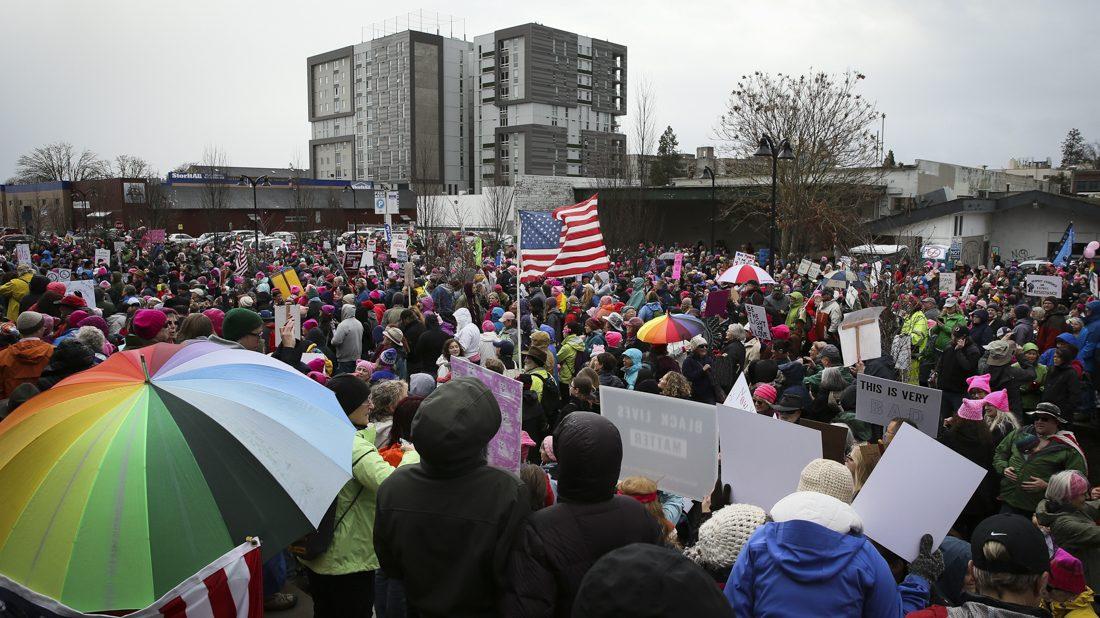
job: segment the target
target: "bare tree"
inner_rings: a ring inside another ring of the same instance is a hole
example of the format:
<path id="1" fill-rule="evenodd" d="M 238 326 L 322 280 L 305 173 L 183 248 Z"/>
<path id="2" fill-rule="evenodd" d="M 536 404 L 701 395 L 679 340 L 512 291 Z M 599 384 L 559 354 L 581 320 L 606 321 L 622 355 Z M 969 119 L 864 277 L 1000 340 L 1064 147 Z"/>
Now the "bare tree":
<path id="1" fill-rule="evenodd" d="M 299 241 L 303 241 L 305 232 L 309 229 L 309 217 L 315 207 L 315 195 L 312 189 L 301 185 L 302 179 L 309 177 L 308 170 L 302 168 L 300 159 L 296 157 L 290 165 L 291 175 L 289 182 L 291 190 L 287 192 L 290 207 L 293 227 Z"/>
<path id="2" fill-rule="evenodd" d="M 656 95 L 652 85 L 646 77 L 642 77 L 637 84 L 633 98 L 634 106 L 630 136 L 631 142 L 631 149 L 636 158 L 636 164 L 627 172 L 629 178 L 637 180 L 639 185 L 644 185 L 649 177 L 649 160 L 657 143 L 656 128 Z"/>
<path id="3" fill-rule="evenodd" d="M 35 149 L 19 157 L 16 164 L 16 180 L 20 183 L 30 183 L 54 181 L 80 181 L 104 178 L 108 175 L 108 166 L 95 152 L 85 149 L 77 153 L 73 146 L 66 142 L 55 142 Z"/>
<path id="4" fill-rule="evenodd" d="M 121 178 L 146 178 L 158 175 L 145 160 L 138 156 L 128 155 L 117 155 L 114 160 L 108 164 L 110 172 L 114 177 Z"/>
<path id="5" fill-rule="evenodd" d="M 742 77 L 730 97 L 726 113 L 722 115 L 716 135 L 727 142 L 727 150 L 738 159 L 732 173 L 757 188 L 724 196 L 731 205 L 723 214 L 728 219 L 753 225 L 764 234 L 770 220 L 771 157 L 753 157 L 763 134 L 776 140 L 789 139 L 796 158 L 778 163 L 778 225 L 781 235 L 777 253 L 799 252 L 814 246 L 839 246 L 860 238 L 860 225 L 883 196 L 881 165 L 877 157 L 878 137 L 873 131 L 880 117 L 875 105 L 856 91 L 865 76 L 854 70 L 837 76 L 812 70 L 807 75 L 767 74 L 758 72 Z"/>
<path id="6" fill-rule="evenodd" d="M 171 203 L 162 180 L 156 172 L 152 173 L 145 177 L 146 183 L 146 200 L 148 212 L 148 220 L 142 223 L 152 229 L 169 229 L 172 218 Z M 128 222 L 130 228 L 134 227 L 132 222 Z"/>
<path id="7" fill-rule="evenodd" d="M 482 193 L 484 204 L 482 225 L 490 229 L 493 235 L 494 249 L 500 247 L 502 239 L 505 233 L 514 223 L 514 210 L 515 188 L 510 186 L 488 186 L 483 188 Z"/>
<path id="8" fill-rule="evenodd" d="M 224 178 L 229 166 L 227 154 L 214 145 L 205 147 L 202 162 L 199 168 L 205 177 L 201 197 L 201 202 L 206 214 L 209 229 L 215 232 L 215 243 L 219 240 L 218 235 L 224 224 L 225 218 L 222 212 L 226 205 L 228 188 Z"/>

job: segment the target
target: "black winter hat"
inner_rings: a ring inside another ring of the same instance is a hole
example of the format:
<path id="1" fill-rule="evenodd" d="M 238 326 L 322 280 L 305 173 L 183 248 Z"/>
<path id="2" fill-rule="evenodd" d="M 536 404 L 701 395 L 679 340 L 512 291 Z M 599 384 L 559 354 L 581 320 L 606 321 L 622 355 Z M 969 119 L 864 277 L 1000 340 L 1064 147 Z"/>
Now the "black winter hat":
<path id="1" fill-rule="evenodd" d="M 573 615 L 591 618 L 630 616 L 638 618 L 659 617 L 733 617 L 733 610 L 710 576 L 699 566 L 678 552 L 657 545 L 634 543 L 607 553 L 590 568 L 582 581 L 573 606 Z"/>
<path id="2" fill-rule="evenodd" d="M 363 380 L 351 374 L 342 374 L 333 377 L 326 382 L 325 386 L 333 392 L 345 413 L 349 415 L 362 405 L 370 395 L 370 386 Z"/>

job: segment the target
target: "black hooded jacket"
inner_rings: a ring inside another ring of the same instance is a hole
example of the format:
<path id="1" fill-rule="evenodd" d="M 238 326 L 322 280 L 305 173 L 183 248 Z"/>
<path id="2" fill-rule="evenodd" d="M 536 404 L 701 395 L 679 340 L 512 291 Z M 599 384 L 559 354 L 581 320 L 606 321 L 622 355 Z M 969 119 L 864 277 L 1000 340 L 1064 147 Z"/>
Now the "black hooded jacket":
<path id="1" fill-rule="evenodd" d="M 528 520 L 509 560 L 509 575 L 503 616 L 571 616 L 574 598 L 586 573 L 604 554 L 632 543 L 658 544 L 662 537 L 661 527 L 635 499 L 615 494 L 622 458 L 622 444 L 618 429 L 607 419 L 592 412 L 574 412 L 561 421 L 554 434 L 554 449 L 558 462 L 558 504 L 535 512 Z"/>
<path id="2" fill-rule="evenodd" d="M 475 378 L 457 378 L 440 386 L 423 401 L 411 424 L 412 439 L 422 462 L 398 468 L 379 488 L 373 541 L 380 563 L 389 578 L 404 580 L 409 605 L 422 616 L 496 616 L 503 587 L 505 568 L 512 542 L 530 508 L 527 490 L 516 475 L 486 465 L 485 448 L 501 426 L 501 411 L 490 390 Z"/>

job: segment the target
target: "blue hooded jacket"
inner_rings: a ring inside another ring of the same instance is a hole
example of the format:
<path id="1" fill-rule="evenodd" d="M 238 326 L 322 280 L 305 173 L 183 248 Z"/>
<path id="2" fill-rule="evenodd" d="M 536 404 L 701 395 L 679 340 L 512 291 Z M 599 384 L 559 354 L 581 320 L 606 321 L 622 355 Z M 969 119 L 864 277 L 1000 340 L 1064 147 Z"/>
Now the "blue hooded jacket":
<path id="1" fill-rule="evenodd" d="M 1082 361 L 1086 371 L 1091 374 L 1094 372 L 1097 352 L 1100 348 L 1100 300 L 1094 300 L 1086 304 L 1087 314 L 1083 320 L 1088 331 L 1084 337 L 1079 352 L 1078 359 Z"/>
<path id="2" fill-rule="evenodd" d="M 859 532 L 840 533 L 812 521 L 793 519 L 788 521 L 767 523 L 757 530 L 742 549 L 725 587 L 725 594 L 737 616 L 771 617 L 837 616 L 900 617 L 926 606 L 930 587 L 924 578 L 910 574 L 900 585 L 896 585 L 889 566 L 867 538 Z"/>

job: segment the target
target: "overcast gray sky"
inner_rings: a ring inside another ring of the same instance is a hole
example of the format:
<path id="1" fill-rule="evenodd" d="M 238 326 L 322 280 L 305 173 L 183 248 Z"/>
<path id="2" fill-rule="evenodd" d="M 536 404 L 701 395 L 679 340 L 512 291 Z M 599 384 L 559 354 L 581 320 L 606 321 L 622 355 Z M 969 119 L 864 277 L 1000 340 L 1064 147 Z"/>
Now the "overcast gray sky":
<path id="1" fill-rule="evenodd" d="M 633 0 L 477 1 L 412 4 L 332 0 L 324 2 L 200 0 L 181 3 L 129 0 L 7 0 L 1 5 L 0 71 L 4 84 L 0 98 L 0 180 L 12 175 L 17 157 L 35 146 L 62 139 L 109 157 L 123 153 L 142 156 L 163 173 L 182 162 L 199 160 L 206 144 L 217 144 L 236 165 L 285 166 L 296 157 L 306 162 L 307 139 L 305 57 L 359 41 L 362 28 L 403 11 L 452 13 L 464 20 L 467 37 L 530 21 L 628 45 L 630 81 L 645 76 L 656 88 L 658 126 L 672 125 L 684 152 L 713 142 L 714 128 L 738 76 L 751 71 L 802 72 L 811 66 L 833 72 L 857 68 L 867 75 L 863 90 L 887 116 L 886 145 L 905 163 L 917 158 L 976 165 L 1004 166 L 1010 157 L 1053 157 L 1057 163 L 1060 141 L 1070 127 L 1079 127 L 1089 141 L 1100 141 L 1100 49 L 1093 30 L 1100 21 L 1100 1 L 1076 0 L 1042 3 L 1020 1 L 882 0 Z"/>

